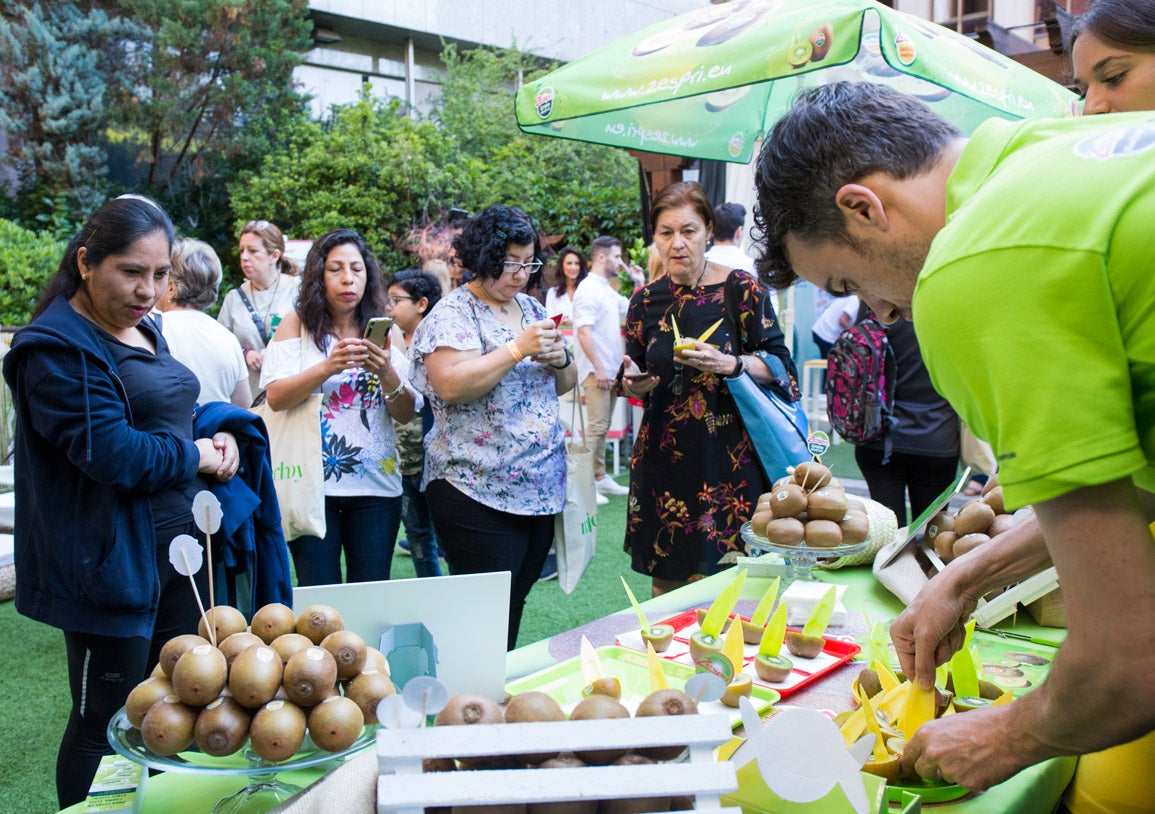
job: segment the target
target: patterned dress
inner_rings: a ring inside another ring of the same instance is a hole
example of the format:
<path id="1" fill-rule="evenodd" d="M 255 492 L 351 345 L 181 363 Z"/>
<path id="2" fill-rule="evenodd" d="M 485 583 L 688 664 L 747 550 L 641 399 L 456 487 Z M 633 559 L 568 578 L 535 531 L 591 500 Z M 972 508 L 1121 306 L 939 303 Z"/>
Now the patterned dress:
<path id="1" fill-rule="evenodd" d="M 675 284 L 667 276 L 646 286 L 633 295 L 627 316 L 626 352 L 643 371 L 659 375 L 662 382 L 645 397 L 645 412 L 632 456 L 629 508 L 624 549 L 631 553 L 633 570 L 661 579 L 681 582 L 717 572 L 720 558 L 742 549 L 739 527 L 750 518 L 759 495 L 769 489 L 734 403 L 721 376 L 674 363 L 674 321 L 682 337 L 698 337 L 721 318 L 722 322 L 706 340 L 735 356 L 735 337 L 743 337 L 742 353 L 776 356 L 787 373 L 777 384 L 791 398 L 798 398 L 794 367 L 770 303 L 756 280 L 746 272 L 734 271 L 724 283 L 694 287 Z M 733 321 L 735 312 L 741 321 L 741 333 Z"/>

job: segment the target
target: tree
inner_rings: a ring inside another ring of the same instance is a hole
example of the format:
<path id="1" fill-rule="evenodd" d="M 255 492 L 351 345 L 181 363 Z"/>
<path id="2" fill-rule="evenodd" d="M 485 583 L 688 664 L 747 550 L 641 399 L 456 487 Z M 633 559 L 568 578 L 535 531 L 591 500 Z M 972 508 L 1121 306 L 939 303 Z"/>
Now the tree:
<path id="1" fill-rule="evenodd" d="M 70 225 L 96 207 L 104 197 L 108 157 L 103 138 L 111 87 L 124 83 L 125 43 L 145 33 L 134 22 L 110 16 L 100 9 L 82 10 L 76 3 L 35 3 L 20 6 L 10 17 L 0 17 L 0 79 L 6 91 L 0 95 L 0 126 L 8 136 L 7 159 L 22 183 L 19 188 L 6 190 L 13 199 L 14 212 L 26 222 L 48 222 L 60 232 L 69 231 Z"/>

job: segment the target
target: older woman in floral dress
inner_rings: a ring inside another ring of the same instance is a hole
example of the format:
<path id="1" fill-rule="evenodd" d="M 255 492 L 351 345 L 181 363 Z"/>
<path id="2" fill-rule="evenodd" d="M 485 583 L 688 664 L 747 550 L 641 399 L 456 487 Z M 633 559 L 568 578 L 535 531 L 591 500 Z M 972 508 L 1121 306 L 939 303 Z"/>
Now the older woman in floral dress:
<path id="1" fill-rule="evenodd" d="M 530 278 L 541 270 L 540 239 L 528 216 L 517 207 L 491 206 L 470 221 L 454 241 L 455 252 L 471 276 L 470 282 L 448 293 L 418 326 L 410 346 L 414 384 L 429 397 L 436 423 L 426 439 L 425 487 L 433 523 L 452 574 L 510 571 L 512 576 L 508 646 L 513 649 L 527 595 L 538 578 L 553 537 L 553 516 L 562 510 L 565 497 L 564 430 L 559 420 L 558 395 L 573 388 L 576 378 L 571 358 L 559 331 L 538 301 L 522 292 Z"/>

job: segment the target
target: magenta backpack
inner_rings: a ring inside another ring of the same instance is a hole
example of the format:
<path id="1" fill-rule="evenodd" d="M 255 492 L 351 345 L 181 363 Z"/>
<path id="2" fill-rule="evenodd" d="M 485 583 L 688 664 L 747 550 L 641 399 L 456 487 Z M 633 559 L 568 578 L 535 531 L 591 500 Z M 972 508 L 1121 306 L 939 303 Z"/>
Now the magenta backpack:
<path id="1" fill-rule="evenodd" d="M 885 439 L 889 430 L 898 420 L 893 416 L 896 363 L 884 327 L 874 319 L 866 319 L 848 329 L 836 340 L 828 354 L 825 387 L 828 420 L 836 433 L 850 443 L 858 444 Z M 887 442 L 883 463 L 889 459 L 890 446 Z"/>

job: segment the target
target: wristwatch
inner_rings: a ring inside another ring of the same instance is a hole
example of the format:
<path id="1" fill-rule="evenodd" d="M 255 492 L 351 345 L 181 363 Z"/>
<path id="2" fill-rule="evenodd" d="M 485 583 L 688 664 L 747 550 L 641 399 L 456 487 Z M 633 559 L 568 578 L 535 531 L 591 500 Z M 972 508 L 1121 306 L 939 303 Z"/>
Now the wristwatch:
<path id="1" fill-rule="evenodd" d="M 740 354 L 735 358 L 737 363 L 732 373 L 727 375 L 725 378 L 738 378 L 745 372 L 746 368 L 745 362 L 742 356 Z"/>
<path id="2" fill-rule="evenodd" d="M 572 363 L 573 359 L 572 355 L 570 353 L 568 346 L 565 349 L 566 356 L 566 360 L 564 364 L 560 365 L 555 365 L 551 364 L 550 366 L 557 370 L 561 370 L 566 368 Z"/>

